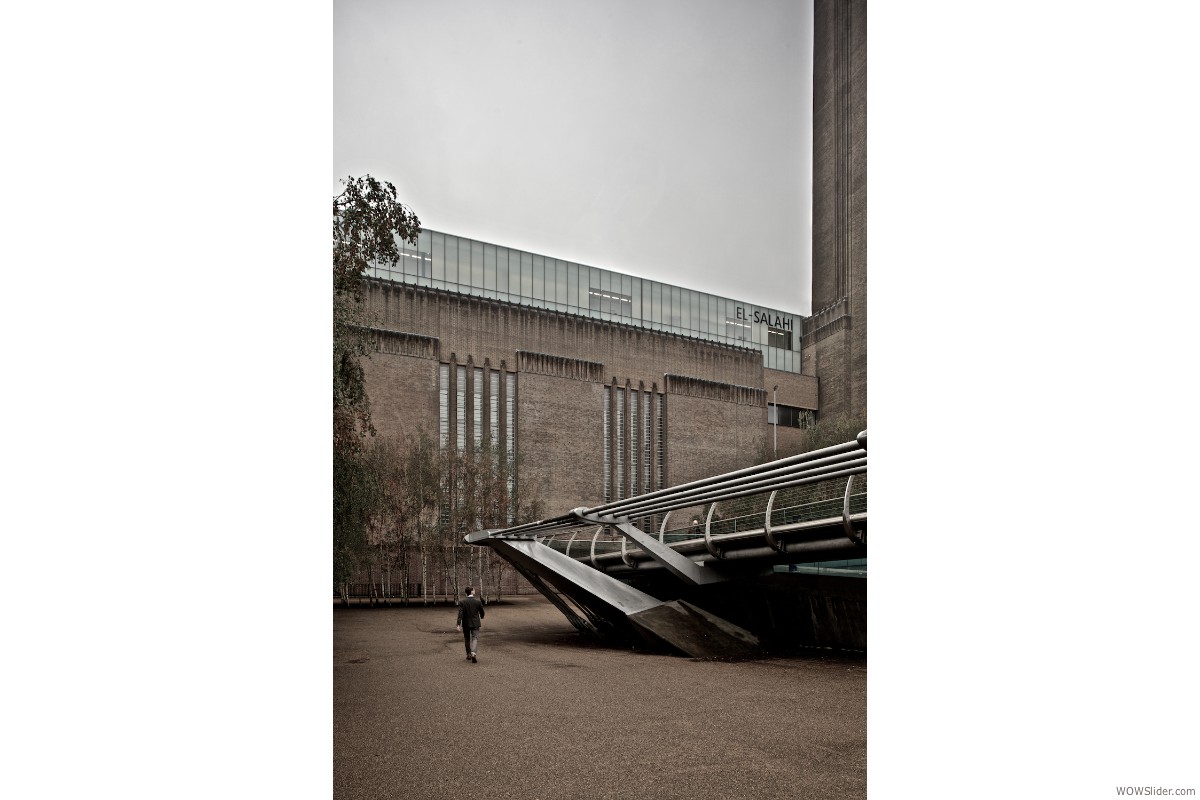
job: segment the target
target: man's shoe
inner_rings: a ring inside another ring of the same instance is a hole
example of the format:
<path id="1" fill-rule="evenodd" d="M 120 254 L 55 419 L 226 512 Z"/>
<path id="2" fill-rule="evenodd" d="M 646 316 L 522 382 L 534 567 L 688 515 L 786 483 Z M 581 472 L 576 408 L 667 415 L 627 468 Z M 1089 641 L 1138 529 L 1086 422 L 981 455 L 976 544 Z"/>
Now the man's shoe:
<path id="1" fill-rule="evenodd" d="M 472 653 L 470 657 L 470 660 L 474 663 L 478 663 L 476 654 Z"/>

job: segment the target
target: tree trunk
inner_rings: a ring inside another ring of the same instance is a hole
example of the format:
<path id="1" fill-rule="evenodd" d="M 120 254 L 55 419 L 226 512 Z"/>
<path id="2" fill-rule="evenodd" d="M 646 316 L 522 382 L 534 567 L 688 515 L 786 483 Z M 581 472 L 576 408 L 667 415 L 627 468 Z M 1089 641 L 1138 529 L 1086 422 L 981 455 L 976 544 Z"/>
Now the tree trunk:
<path id="1" fill-rule="evenodd" d="M 490 550 L 486 555 L 485 563 L 490 582 L 495 586 L 496 596 L 496 602 L 500 601 L 502 593 L 502 576 L 498 581 L 493 560 L 493 554 Z"/>
<path id="2" fill-rule="evenodd" d="M 401 593 L 402 602 L 405 606 L 409 606 L 409 561 L 410 549 L 406 544 L 401 551 L 401 570 L 403 577 Z"/>
<path id="3" fill-rule="evenodd" d="M 421 575 L 422 577 L 421 586 L 423 605 L 428 605 L 428 592 L 427 569 L 427 556 L 423 547 L 421 550 Z"/>
<path id="4" fill-rule="evenodd" d="M 383 591 L 385 605 L 390 606 L 391 592 L 391 585 L 390 581 L 391 575 L 391 560 L 385 554 L 386 578 Z"/>

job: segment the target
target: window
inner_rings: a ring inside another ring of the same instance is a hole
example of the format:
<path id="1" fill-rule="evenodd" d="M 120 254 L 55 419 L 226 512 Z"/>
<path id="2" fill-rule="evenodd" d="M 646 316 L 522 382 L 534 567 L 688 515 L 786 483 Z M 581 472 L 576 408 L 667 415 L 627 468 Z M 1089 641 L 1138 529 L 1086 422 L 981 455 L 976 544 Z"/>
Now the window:
<path id="1" fill-rule="evenodd" d="M 612 387 L 605 385 L 603 403 L 603 436 L 604 448 L 603 455 L 604 499 L 605 503 L 611 502 L 612 496 L 611 468 L 611 416 L 610 412 Z"/>
<path id="2" fill-rule="evenodd" d="M 617 499 L 626 499 L 625 485 L 625 407 L 626 391 L 622 388 L 616 388 L 616 477 Z"/>
<path id="3" fill-rule="evenodd" d="M 643 447 L 642 462 L 642 477 L 641 484 L 643 492 L 652 491 L 651 480 L 652 444 L 651 429 L 651 392 L 647 391 L 644 395 L 642 405 Z"/>
<path id="4" fill-rule="evenodd" d="M 440 233 L 432 233 L 432 250 L 431 254 L 432 278 L 438 281 L 445 281 L 445 236 Z"/>
<path id="5" fill-rule="evenodd" d="M 496 252 L 497 286 L 497 292 L 501 299 L 509 299 L 507 296 L 510 290 L 509 252 L 507 248 L 497 247 Z"/>
<path id="6" fill-rule="evenodd" d="M 528 297 L 536 301 L 544 301 L 540 303 L 535 302 L 534 305 L 540 307 L 546 307 L 544 302 L 547 298 L 545 274 L 546 274 L 545 263 L 545 257 L 538 255 L 532 255 L 532 262 L 533 275 L 532 284 L 532 292 Z M 551 269 L 553 272 L 553 267 L 551 264 Z"/>
<path id="7" fill-rule="evenodd" d="M 496 246 L 487 243 L 484 248 L 483 271 L 483 286 L 489 297 L 496 297 L 495 292 L 497 288 L 497 279 Z"/>
<path id="8" fill-rule="evenodd" d="M 778 416 L 778 426 L 806 429 L 812 428 L 816 421 L 816 411 L 783 405 L 777 405 L 768 403 L 768 424 L 775 424 Z"/>
<path id="9" fill-rule="evenodd" d="M 422 277 L 426 278 L 430 277 L 432 259 L 429 253 L 414 249 L 410 246 L 400 245 L 400 254 L 399 264 L 393 269 L 398 269 L 408 276 Z"/>
<path id="10" fill-rule="evenodd" d="M 749 341 L 751 338 L 751 327 L 749 323 L 739 320 L 730 318 L 726 318 L 726 336 L 730 338 Z"/>
<path id="11" fill-rule="evenodd" d="M 604 499 L 605 503 L 663 488 L 664 482 L 663 404 L 661 395 L 608 385 L 604 387 L 603 422 L 603 455 Z M 657 452 L 657 471 L 652 468 L 652 455 Z"/>
<path id="12" fill-rule="evenodd" d="M 629 458 L 631 496 L 635 496 L 645 491 L 644 487 L 640 485 L 640 472 L 639 467 L 640 457 L 639 436 L 640 430 L 639 407 L 639 391 L 633 389 L 629 396 L 630 438 L 630 460 Z"/>
<path id="13" fill-rule="evenodd" d="M 511 476 L 515 463 L 516 448 L 515 443 L 515 409 L 516 377 L 515 373 L 506 373 L 505 410 L 505 451 L 510 469 L 510 488 L 511 486 Z"/>
<path id="14" fill-rule="evenodd" d="M 768 326 L 768 332 L 767 343 L 769 346 L 788 350 L 792 350 L 792 331 Z"/>
<path id="15" fill-rule="evenodd" d="M 489 427 L 490 443 L 493 448 L 499 449 L 499 413 L 500 375 L 499 371 L 492 369 L 490 373 L 489 394 Z"/>
<path id="16" fill-rule="evenodd" d="M 457 285 L 459 281 L 458 262 L 458 238 L 454 236 L 448 235 L 445 238 L 445 279 L 450 288 L 457 289 Z"/>
<path id="17" fill-rule="evenodd" d="M 484 265 L 483 261 L 484 249 L 482 242 L 472 241 L 470 248 L 470 294 L 482 294 L 480 290 L 484 288 Z"/>
<path id="18" fill-rule="evenodd" d="M 630 296 L 603 289 L 589 289 L 589 304 L 590 310 L 611 313 L 626 316 L 632 316 L 632 300 Z"/>
<path id="19" fill-rule="evenodd" d="M 456 370 L 456 447 L 460 452 L 465 449 L 466 439 L 466 393 L 467 375 L 465 366 L 458 366 Z"/>
<path id="20" fill-rule="evenodd" d="M 506 429 L 505 442 L 505 451 L 508 468 L 507 475 L 507 487 L 510 500 L 515 496 L 516 451 L 515 416 L 516 373 L 505 373 L 505 425 Z M 506 522 L 510 525 L 514 522 L 513 505 L 510 501 L 506 515 Z"/>
<path id="21" fill-rule="evenodd" d="M 656 399 L 657 416 L 655 432 L 657 455 L 657 490 L 665 487 L 665 456 L 663 438 L 665 413 L 664 412 L 666 394 L 660 394 Z"/>
<path id="22" fill-rule="evenodd" d="M 440 364 L 439 369 L 439 440 L 441 448 L 446 448 L 449 441 L 449 364 Z"/>
<path id="23" fill-rule="evenodd" d="M 472 406 L 473 424 L 472 434 L 474 445 L 478 449 L 482 443 L 483 425 L 483 378 L 484 372 L 483 368 L 475 367 L 473 375 L 473 402 Z"/>

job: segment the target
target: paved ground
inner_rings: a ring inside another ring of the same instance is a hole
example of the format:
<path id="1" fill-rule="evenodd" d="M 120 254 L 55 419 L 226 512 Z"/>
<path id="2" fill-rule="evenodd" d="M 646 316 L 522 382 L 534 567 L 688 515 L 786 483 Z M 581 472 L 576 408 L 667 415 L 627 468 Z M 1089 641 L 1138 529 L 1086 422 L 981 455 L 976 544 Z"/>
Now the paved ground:
<path id="1" fill-rule="evenodd" d="M 334 610 L 334 799 L 339 800 L 394 798 L 516 798 L 532 800 L 603 798 L 853 798 L 866 796 L 866 657 L 830 655 L 736 663 L 709 662 L 602 647 L 580 637 L 555 608 L 541 598 L 522 597 L 487 607 L 477 665 L 466 661 L 453 607 Z"/>

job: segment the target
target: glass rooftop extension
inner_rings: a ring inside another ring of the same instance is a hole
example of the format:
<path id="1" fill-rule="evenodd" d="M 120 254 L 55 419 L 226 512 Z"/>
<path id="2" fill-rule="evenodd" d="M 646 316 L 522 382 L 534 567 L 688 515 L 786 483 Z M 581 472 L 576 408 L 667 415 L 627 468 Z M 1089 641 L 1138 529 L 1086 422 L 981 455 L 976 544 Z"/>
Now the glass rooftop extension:
<path id="1" fill-rule="evenodd" d="M 767 368 L 799 373 L 801 368 L 800 335 L 803 316 L 620 273 L 444 233 L 423 229 L 415 246 L 401 242 L 401 258 L 394 266 L 378 265 L 368 270 L 368 275 L 387 280 L 436 288 L 538 308 L 552 310 L 761 350 Z"/>

